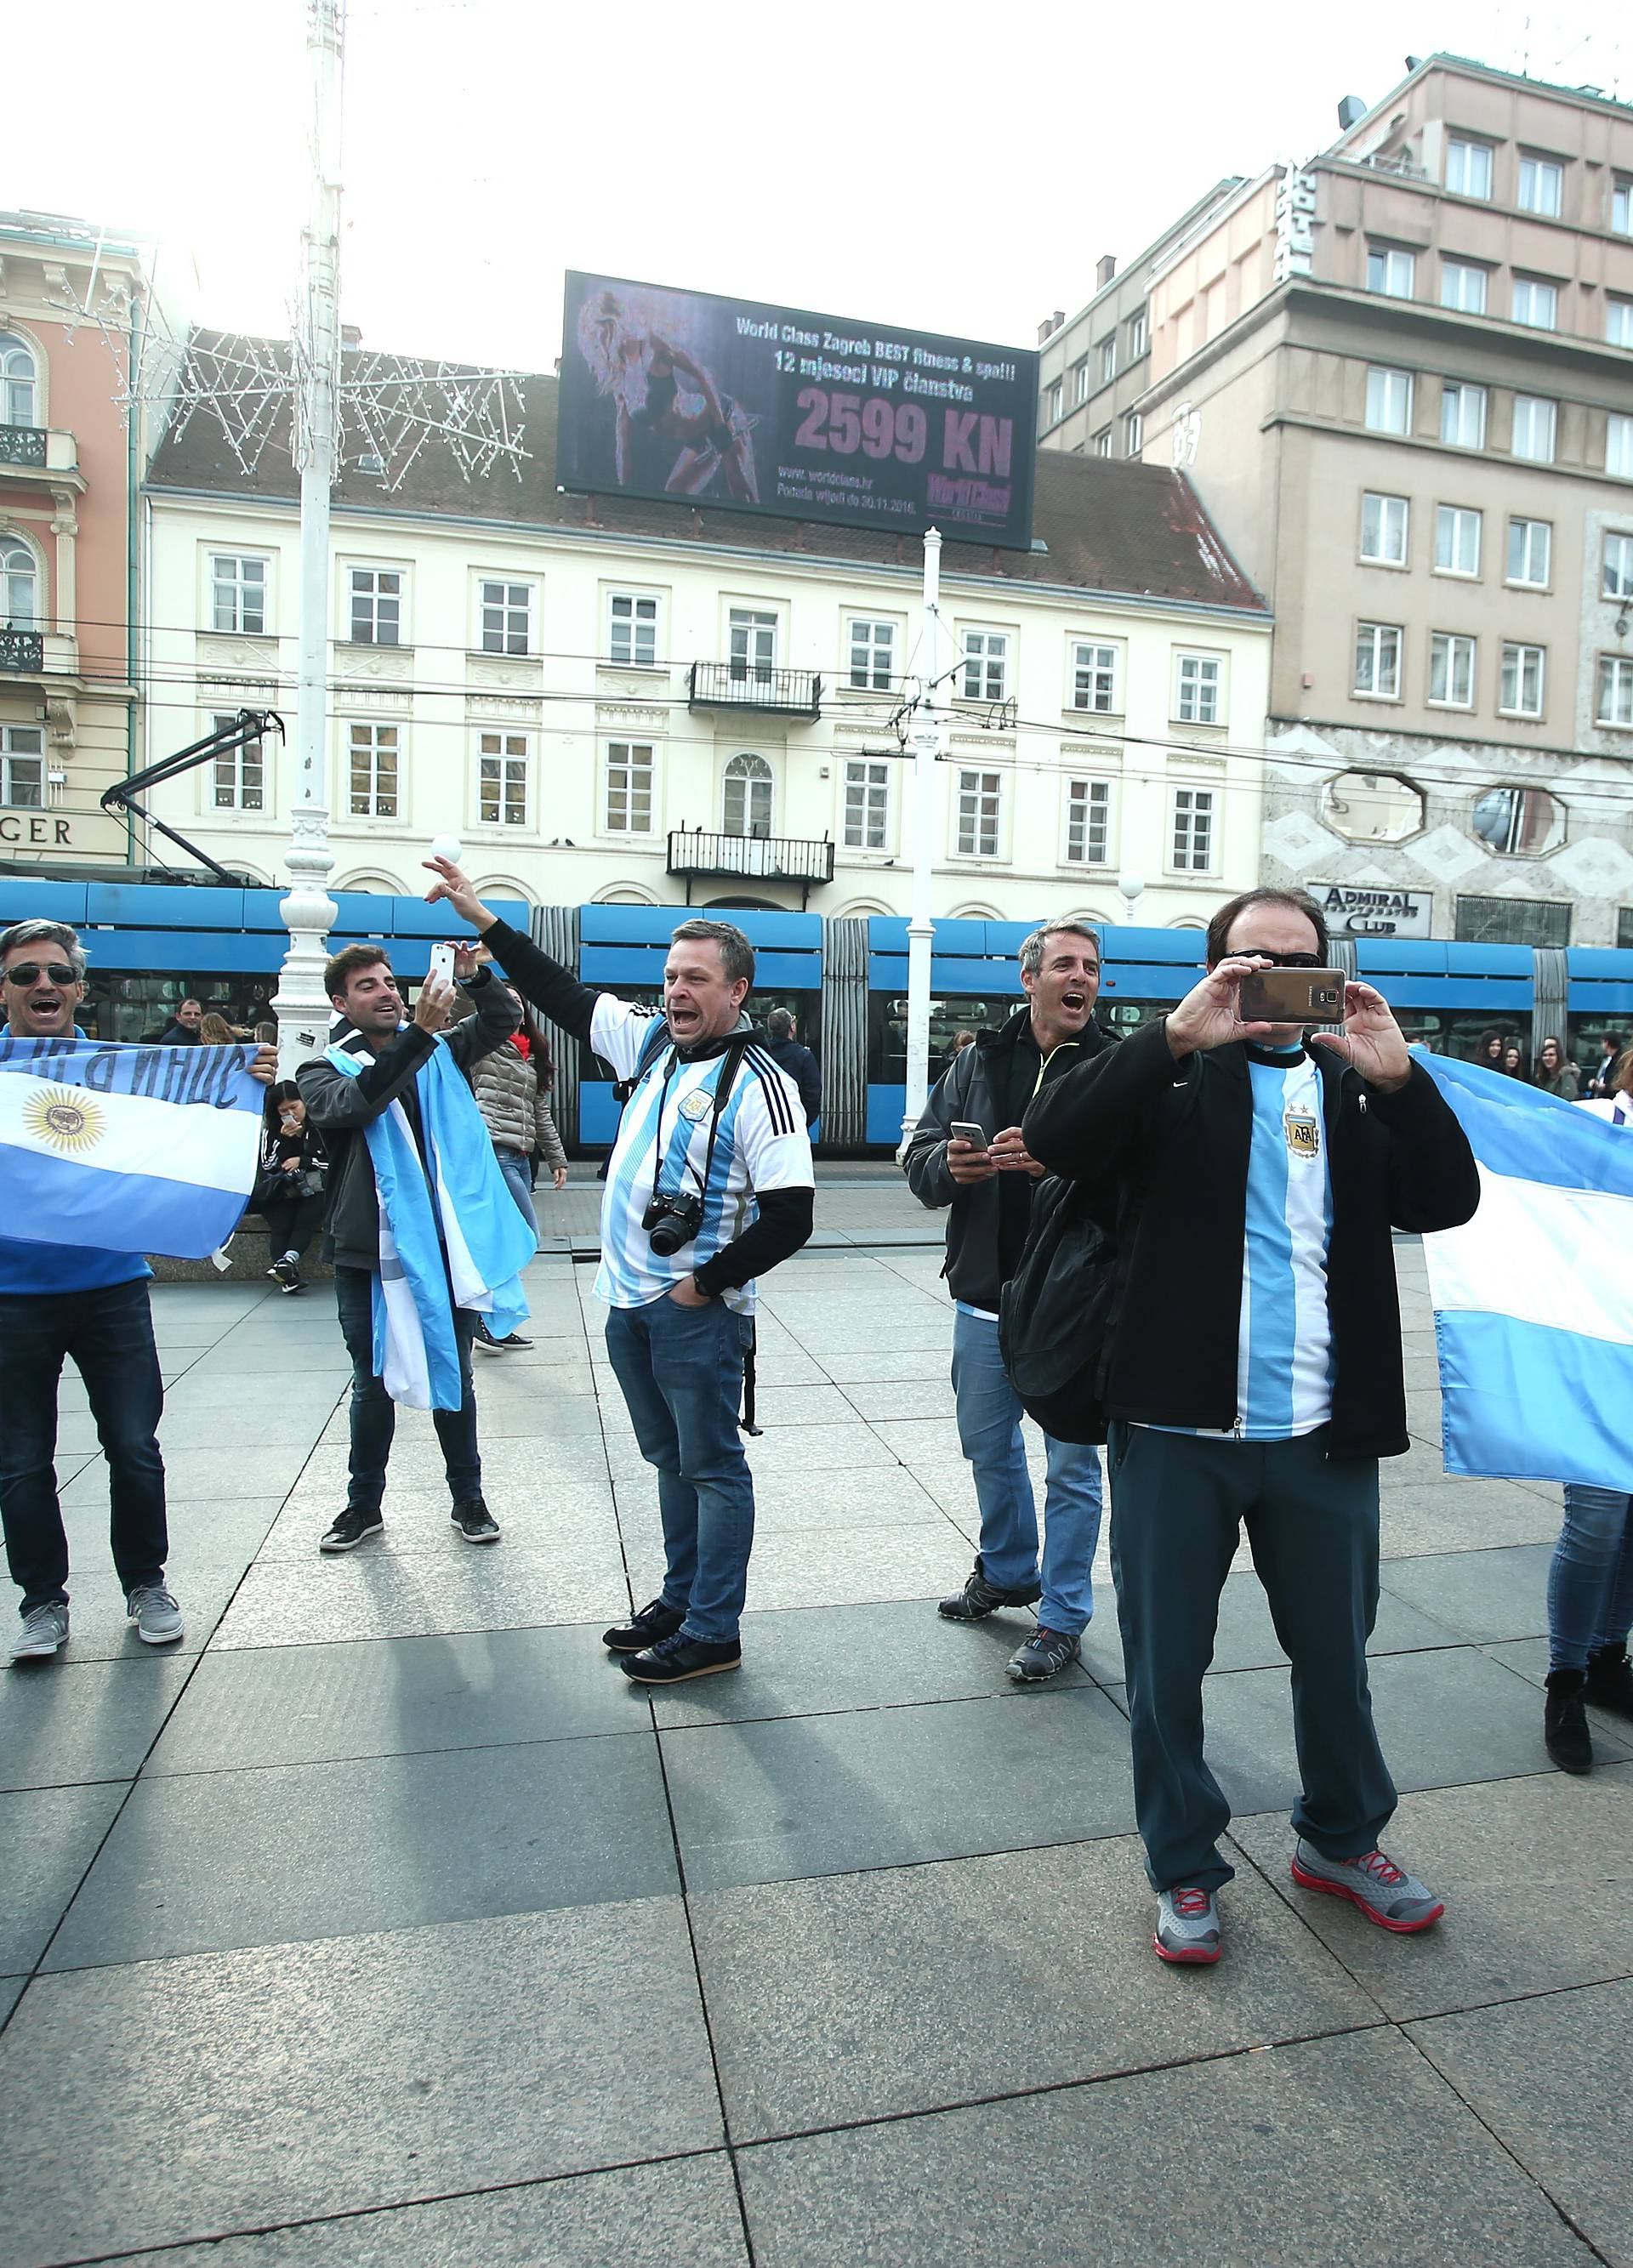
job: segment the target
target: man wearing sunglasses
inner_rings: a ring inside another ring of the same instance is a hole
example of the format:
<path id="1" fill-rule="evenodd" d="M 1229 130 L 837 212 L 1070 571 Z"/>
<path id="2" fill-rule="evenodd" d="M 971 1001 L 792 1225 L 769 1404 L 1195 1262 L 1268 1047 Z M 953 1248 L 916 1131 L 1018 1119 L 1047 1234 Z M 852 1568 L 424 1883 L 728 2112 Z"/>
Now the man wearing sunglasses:
<path id="1" fill-rule="evenodd" d="M 1324 967 L 1329 945 L 1320 909 L 1302 892 L 1260 888 L 1231 900 L 1208 924 L 1206 976 L 1169 1014 L 1040 1090 L 1023 1119 L 1026 1148 L 1052 1170 L 1079 1177 L 1117 1246 L 1105 1377 L 1113 1566 L 1127 1669 L 1137 1817 L 1158 1906 L 1154 1949 L 1167 1962 L 1216 1962 L 1221 1943 L 1216 1892 L 1233 1873 L 1216 1846 L 1230 1808 L 1204 1761 L 1202 1697 L 1223 1589 L 1244 1525 L 1281 1646 L 1289 1657 L 1301 1784 L 1291 1873 L 1302 1888 L 1344 1898 L 1387 1931 L 1413 1933 L 1439 1920 L 1443 1903 L 1378 1848 L 1397 1799 L 1374 1729 L 1364 1655 L 1378 1600 L 1378 1458 L 1408 1450 L 1392 1230 L 1442 1231 L 1470 1219 L 1479 1202 L 1478 1175 L 1467 1137 L 1371 985 L 1344 985 L 1342 1029 L 1305 1041 L 1303 1027 L 1243 1020 L 1242 980 L 1254 969 Z"/>
<path id="2" fill-rule="evenodd" d="M 165 1580 L 167 1542 L 164 1470 L 156 1436 L 164 1397 L 146 1285 L 151 1271 L 143 1254 L 0 1236 L 0 1506 L 10 1572 L 22 1592 L 20 1629 L 8 1651 L 11 1663 L 55 1656 L 69 1639 L 68 1552 L 55 1473 L 57 1390 L 63 1361 L 70 1358 L 81 1374 L 109 1471 L 112 1553 L 131 1622 L 148 1645 L 174 1644 L 183 1636 L 182 1616 Z M 76 932 L 63 924 L 31 918 L 0 932 L 0 986 L 7 1034 L 24 1040 L 71 1037 L 85 990 L 85 957 Z M 263 1047 L 251 1070 L 269 1082 L 276 1067 L 275 1050 Z"/>

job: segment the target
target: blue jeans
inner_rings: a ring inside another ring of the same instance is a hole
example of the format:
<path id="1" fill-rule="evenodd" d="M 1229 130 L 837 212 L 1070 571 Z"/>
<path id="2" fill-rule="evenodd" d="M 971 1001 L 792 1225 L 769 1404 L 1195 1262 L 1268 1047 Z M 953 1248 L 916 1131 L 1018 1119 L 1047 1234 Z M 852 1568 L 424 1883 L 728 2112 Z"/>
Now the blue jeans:
<path id="1" fill-rule="evenodd" d="M 610 1309 L 605 1334 L 608 1351 L 644 1459 L 656 1469 L 666 1560 L 663 1602 L 685 1610 L 684 1636 L 713 1644 L 737 1639 L 754 1530 L 754 1490 L 737 1424 L 745 1356 L 752 1323 L 716 1300 L 701 1307 L 683 1307 L 666 1293 L 644 1307 Z"/>
<path id="2" fill-rule="evenodd" d="M 1633 1623 L 1633 1495 L 1594 1486 L 1566 1484 L 1564 1521 L 1549 1569 L 1548 1593 L 1551 1669 L 1585 1669 L 1590 1653 L 1606 1646 L 1625 1646 Z"/>
<path id="3" fill-rule="evenodd" d="M 338 1318 L 353 1370 L 350 1417 L 351 1447 L 348 1507 L 377 1512 L 381 1508 L 395 1425 L 395 1405 L 373 1368 L 373 1271 L 336 1264 L 334 1270 Z M 459 1410 L 436 1410 L 431 1414 L 444 1454 L 447 1482 L 454 1505 L 480 1498 L 482 1484 L 471 1359 L 475 1317 L 470 1311 L 455 1307 L 454 1318 L 464 1395 Z"/>
<path id="4" fill-rule="evenodd" d="M 508 1188 L 524 1218 L 532 1228 L 536 1244 L 538 1236 L 538 1223 L 531 1190 L 528 1159 L 525 1153 L 514 1148 L 495 1144 L 494 1148 L 495 1158 Z"/>
<path id="5" fill-rule="evenodd" d="M 110 1472 L 110 1546 L 115 1569 L 125 1591 L 161 1580 L 167 1552 L 164 1468 L 155 1434 L 163 1407 L 163 1389 L 152 1329 L 147 1280 L 144 1277 L 116 1285 L 44 1295 L 0 1294 L 0 1503 L 10 1572 L 23 1592 L 20 1612 L 67 1598 L 68 1552 L 55 1473 L 58 1383 L 64 1358 L 71 1359 L 81 1375 Z"/>
<path id="6" fill-rule="evenodd" d="M 1001 1366 L 996 1322 L 957 1308 L 955 1314 L 951 1373 L 961 1448 L 972 1466 L 980 1514 L 980 1568 L 987 1583 L 1006 1591 L 1027 1588 L 1038 1580 L 1038 1532 L 1033 1494 L 1021 1432 L 1023 1406 Z M 1097 1448 L 1047 1437 L 1046 1517 L 1038 1624 L 1075 1638 L 1093 1615 L 1091 1571 L 1103 1511 L 1100 1466 Z"/>

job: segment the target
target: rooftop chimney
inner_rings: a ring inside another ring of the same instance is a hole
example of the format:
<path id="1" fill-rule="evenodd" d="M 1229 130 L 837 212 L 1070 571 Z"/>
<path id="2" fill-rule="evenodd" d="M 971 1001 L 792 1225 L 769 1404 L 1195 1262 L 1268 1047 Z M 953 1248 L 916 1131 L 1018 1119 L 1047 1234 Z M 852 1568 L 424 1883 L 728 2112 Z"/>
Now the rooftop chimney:
<path id="1" fill-rule="evenodd" d="M 1107 254 L 1101 256 L 1097 264 L 1096 274 L 1096 291 L 1102 289 L 1112 280 L 1117 271 L 1116 255 Z"/>
<path id="2" fill-rule="evenodd" d="M 341 328 L 341 341 L 344 348 L 360 348 L 362 335 L 360 326 L 343 322 Z"/>
<path id="3" fill-rule="evenodd" d="M 1341 131 L 1348 132 L 1365 116 L 1367 107 L 1361 98 L 1349 95 L 1340 99 L 1337 114 Z"/>
<path id="4" fill-rule="evenodd" d="M 1038 325 L 1038 344 L 1043 344 L 1056 332 L 1063 327 L 1065 320 L 1064 311 L 1056 310 Z"/>

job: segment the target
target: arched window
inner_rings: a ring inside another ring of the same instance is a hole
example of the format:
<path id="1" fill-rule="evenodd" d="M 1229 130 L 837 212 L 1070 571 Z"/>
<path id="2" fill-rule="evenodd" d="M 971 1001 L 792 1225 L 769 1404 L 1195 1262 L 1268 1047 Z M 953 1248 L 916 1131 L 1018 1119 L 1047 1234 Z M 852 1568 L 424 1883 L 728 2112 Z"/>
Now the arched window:
<path id="1" fill-rule="evenodd" d="M 773 777 L 770 765 L 761 756 L 743 753 L 731 759 L 725 769 L 724 781 L 722 832 L 731 835 L 765 838 L 772 833 Z"/>
<path id="2" fill-rule="evenodd" d="M 16 538 L 0 531 L 0 628 L 22 630 L 34 630 L 39 621 L 39 578 L 36 561 L 31 550 Z"/>
<path id="3" fill-rule="evenodd" d="M 0 330 L 0 423 L 30 427 L 36 423 L 37 367 L 33 351 L 19 336 Z"/>

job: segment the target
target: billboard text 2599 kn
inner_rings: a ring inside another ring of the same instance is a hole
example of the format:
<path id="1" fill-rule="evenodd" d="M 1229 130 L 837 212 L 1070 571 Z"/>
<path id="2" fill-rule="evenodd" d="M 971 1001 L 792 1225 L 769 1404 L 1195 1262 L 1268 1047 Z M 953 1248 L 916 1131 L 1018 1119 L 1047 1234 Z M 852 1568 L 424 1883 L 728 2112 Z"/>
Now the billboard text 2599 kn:
<path id="1" fill-rule="evenodd" d="M 948 536 L 1019 549 L 1030 547 L 1038 389 L 1037 354 L 573 271 L 567 276 L 556 478 L 564 490 L 683 501 L 786 519 L 836 522 L 890 534 L 940 526 Z"/>

